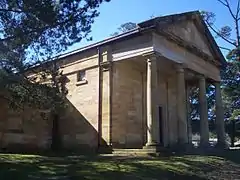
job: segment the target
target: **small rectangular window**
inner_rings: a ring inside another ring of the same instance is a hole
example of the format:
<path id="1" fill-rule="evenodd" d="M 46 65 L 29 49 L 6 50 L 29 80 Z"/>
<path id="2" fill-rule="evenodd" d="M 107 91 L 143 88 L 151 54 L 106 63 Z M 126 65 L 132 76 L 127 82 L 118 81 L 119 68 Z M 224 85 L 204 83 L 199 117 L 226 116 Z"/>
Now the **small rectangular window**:
<path id="1" fill-rule="evenodd" d="M 84 70 L 80 70 L 82 71 L 78 71 L 77 74 L 77 80 L 76 84 L 77 86 L 87 84 L 86 71 Z"/>
<path id="2" fill-rule="evenodd" d="M 82 81 L 86 81 L 86 74 L 85 70 L 81 70 L 83 71 L 79 71 L 77 75 L 77 80 L 78 82 Z"/>

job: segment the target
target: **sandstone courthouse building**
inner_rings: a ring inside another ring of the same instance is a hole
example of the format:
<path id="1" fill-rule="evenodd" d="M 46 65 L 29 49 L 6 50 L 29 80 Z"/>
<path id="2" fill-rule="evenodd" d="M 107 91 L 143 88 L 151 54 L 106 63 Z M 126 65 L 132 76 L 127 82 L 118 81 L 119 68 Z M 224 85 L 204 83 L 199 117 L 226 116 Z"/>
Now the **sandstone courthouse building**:
<path id="1" fill-rule="evenodd" d="M 206 96 L 206 88 L 210 83 L 216 87 L 216 118 L 218 141 L 221 145 L 225 142 L 224 123 L 220 89 L 220 69 L 225 61 L 216 43 L 198 12 L 185 13 L 159 17 L 140 23 L 136 29 L 85 47 L 64 55 L 58 60 L 58 64 L 61 68 L 68 81 L 66 85 L 68 92 L 67 97 L 72 106 L 68 113 L 60 123 L 60 132 L 64 148 L 85 148 L 98 149 L 102 147 L 123 148 L 168 147 L 179 145 L 186 145 L 191 143 L 191 124 L 189 114 L 190 103 L 188 99 L 190 86 L 199 86 L 201 145 L 207 145 L 209 137 L 208 114 Z M 51 126 L 40 118 L 32 123 L 24 124 L 24 117 L 9 112 L 2 107 L 1 120 L 7 120 L 7 127 L 0 146 L 5 147 L 12 144 L 16 144 L 41 148 L 49 148 L 51 133 Z"/>

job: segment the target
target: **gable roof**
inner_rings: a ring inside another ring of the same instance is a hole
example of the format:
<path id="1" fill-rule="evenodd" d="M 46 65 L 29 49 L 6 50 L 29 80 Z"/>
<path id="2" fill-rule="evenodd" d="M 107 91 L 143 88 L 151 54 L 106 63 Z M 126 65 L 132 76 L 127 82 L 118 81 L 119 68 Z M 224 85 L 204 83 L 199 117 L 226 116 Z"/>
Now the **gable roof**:
<path id="1" fill-rule="evenodd" d="M 110 44 L 117 41 L 121 41 L 128 38 L 136 36 L 147 30 L 156 28 L 156 27 L 160 25 L 162 26 L 174 23 L 175 22 L 187 20 L 196 20 L 196 22 L 197 26 L 206 37 L 208 41 L 212 51 L 214 58 L 215 58 L 220 61 L 221 65 L 225 65 L 226 63 L 225 59 L 217 44 L 215 40 L 211 34 L 207 26 L 203 20 L 199 11 L 191 11 L 193 12 L 188 12 L 177 14 L 168 15 L 154 18 L 151 19 L 137 24 L 138 26 L 137 28 L 122 34 L 112 37 L 106 39 L 98 42 L 78 49 L 67 53 L 65 53 L 57 57 L 56 60 L 57 60 L 73 55 L 77 53 L 83 52 L 90 49 L 99 47 L 100 46 Z"/>
<path id="2" fill-rule="evenodd" d="M 226 61 L 223 55 L 216 42 L 208 28 L 201 15 L 199 11 L 190 11 L 192 12 L 187 12 L 178 14 L 174 14 L 160 17 L 158 17 L 142 22 L 138 24 L 139 27 L 144 28 L 155 25 L 156 26 L 161 26 L 163 27 L 167 25 L 175 23 L 180 21 L 189 20 L 194 20 L 196 25 L 198 29 L 206 38 L 210 47 L 210 49 L 214 57 L 215 58 L 220 61 L 221 65 L 225 65 L 226 63 Z"/>

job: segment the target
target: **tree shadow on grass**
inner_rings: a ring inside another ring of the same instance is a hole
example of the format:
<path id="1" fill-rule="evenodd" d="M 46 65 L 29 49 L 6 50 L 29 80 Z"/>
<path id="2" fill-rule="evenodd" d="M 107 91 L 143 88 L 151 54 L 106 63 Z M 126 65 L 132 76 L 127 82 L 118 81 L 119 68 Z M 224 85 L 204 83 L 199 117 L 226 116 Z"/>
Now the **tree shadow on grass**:
<path id="1" fill-rule="evenodd" d="M 79 180 L 137 180 L 137 179 L 146 180 L 160 179 L 163 180 L 167 179 L 176 180 L 194 180 L 215 179 L 219 179 L 223 177 L 231 177 L 227 174 L 231 170 L 230 176 L 238 177 L 240 173 L 233 164 L 228 164 L 226 166 L 224 157 L 220 157 L 204 155 L 203 156 L 197 155 L 198 156 L 192 155 L 163 157 L 159 158 L 153 157 L 117 156 L 83 156 L 74 155 L 68 156 L 50 156 L 26 155 L 6 154 L 4 155 L 0 155 L 0 178 L 5 180 L 12 179 L 26 180 L 33 179 L 38 179 Z M 237 152 L 233 152 L 233 154 L 225 154 L 226 158 L 233 158 Z M 219 171 L 224 171 L 226 176 L 222 176 Z M 221 169 L 222 166 L 225 169 Z"/>
<path id="2" fill-rule="evenodd" d="M 174 165 L 165 160 L 161 161 L 157 159 L 141 158 L 130 158 L 102 157 L 89 157 L 85 156 L 65 157 L 49 157 L 43 156 L 31 157 L 15 159 L 10 156 L 2 156 L 0 163 L 0 179 L 17 179 L 21 180 L 36 179 L 69 179 L 76 180 L 74 179 L 89 180 L 125 180 L 129 179 L 132 180 L 139 179 L 143 180 L 162 179 L 171 179 L 175 180 L 184 179 L 193 179 L 200 180 L 204 178 L 202 178 L 190 173 L 187 173 L 176 168 L 174 170 Z"/>
<path id="3" fill-rule="evenodd" d="M 201 173 L 200 169 L 204 175 L 205 173 L 205 176 L 216 177 L 218 177 L 214 179 L 240 179 L 240 150 L 227 150 L 211 149 L 213 150 L 199 152 L 199 151 L 177 155 L 179 156 L 174 159 L 178 159 L 194 168 L 193 170 L 197 173 Z"/>
<path id="4" fill-rule="evenodd" d="M 178 154 L 179 156 L 190 155 L 196 155 L 207 156 L 220 157 L 224 159 L 240 165 L 240 149 L 234 149 L 230 150 L 230 149 L 223 150 L 219 149 L 213 149 L 215 148 L 209 150 L 203 151 L 205 150 L 198 150 L 190 152 L 179 154 Z"/>
<path id="5" fill-rule="evenodd" d="M 105 179 L 110 180 L 122 180 L 128 179 L 132 180 L 139 179 L 143 180 L 164 179 L 170 179 L 175 180 L 184 179 L 188 180 L 193 179 L 200 180 L 204 179 L 193 174 L 179 171 L 173 168 L 171 170 L 171 165 L 169 165 L 167 161 L 161 161 L 157 159 L 153 160 L 146 157 L 122 158 L 114 157 L 98 157 L 94 159 L 85 158 L 77 160 L 75 164 L 72 163 L 68 170 L 69 174 L 71 174 L 71 177 L 79 178 L 81 176 L 82 179 L 105 180 Z M 70 171 L 75 172 L 74 177 Z"/>

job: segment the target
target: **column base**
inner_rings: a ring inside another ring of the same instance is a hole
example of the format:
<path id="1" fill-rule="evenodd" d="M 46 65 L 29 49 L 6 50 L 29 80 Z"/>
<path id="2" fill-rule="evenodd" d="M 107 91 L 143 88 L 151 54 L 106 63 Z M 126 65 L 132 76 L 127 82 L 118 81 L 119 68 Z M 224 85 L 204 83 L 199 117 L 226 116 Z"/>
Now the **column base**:
<path id="1" fill-rule="evenodd" d="M 200 143 L 199 147 L 205 149 L 207 149 L 211 147 L 209 142 L 200 142 Z"/>
<path id="2" fill-rule="evenodd" d="M 191 151 L 194 147 L 195 146 L 191 143 L 179 143 L 175 144 L 175 145 L 171 147 L 171 150 L 175 152 L 184 152 L 182 153 L 186 152 L 184 153 Z"/>
<path id="3" fill-rule="evenodd" d="M 148 143 L 145 143 L 147 144 L 143 147 L 147 147 L 158 146 L 158 143 L 152 142 Z"/>
<path id="4" fill-rule="evenodd" d="M 221 149 L 228 149 L 229 147 L 226 142 L 217 142 L 217 144 L 215 146 L 216 148 Z"/>
<path id="5" fill-rule="evenodd" d="M 110 146 L 105 145 L 101 145 L 100 147 L 99 145 L 97 152 L 103 154 L 107 154 L 112 153 L 112 148 L 113 150 L 112 146 L 108 145 Z"/>
<path id="6" fill-rule="evenodd" d="M 143 145 L 143 149 L 147 150 L 148 151 L 150 152 L 148 153 L 156 153 L 161 151 L 165 148 L 163 146 L 159 146 L 161 145 L 154 143 L 156 144 L 153 143 L 149 144 L 151 143 L 147 143 L 144 147 Z"/>

